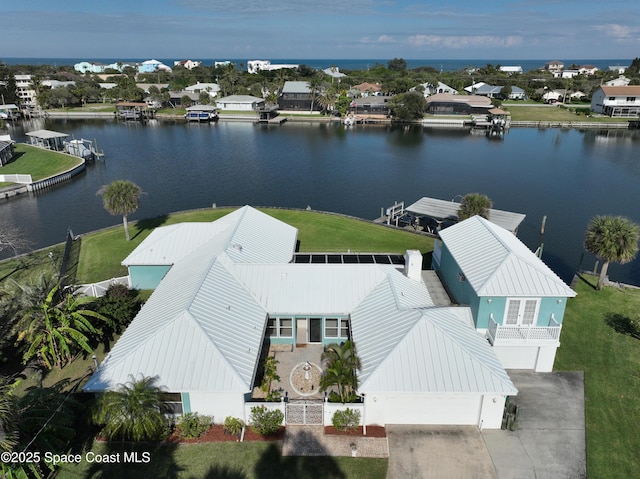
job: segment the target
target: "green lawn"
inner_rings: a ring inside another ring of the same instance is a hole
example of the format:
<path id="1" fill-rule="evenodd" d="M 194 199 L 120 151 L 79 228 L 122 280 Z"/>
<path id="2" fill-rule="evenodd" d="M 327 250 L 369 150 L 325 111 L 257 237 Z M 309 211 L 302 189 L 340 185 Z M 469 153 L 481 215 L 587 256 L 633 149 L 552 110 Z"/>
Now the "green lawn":
<path id="1" fill-rule="evenodd" d="M 637 317 L 640 312 L 640 290 L 607 287 L 601 291 L 594 290 L 595 278 L 587 277 L 589 284 L 581 280 L 576 284 L 577 298 L 569 300 L 562 330 L 561 343 L 555 363 L 555 370 L 584 370 L 587 447 L 587 465 L 588 477 L 601 479 L 638 477 L 640 466 L 640 435 L 637 428 L 640 423 L 640 340 L 618 332 L 626 317 Z"/>
<path id="2" fill-rule="evenodd" d="M 83 454 L 81 464 L 62 467 L 54 477 L 61 479 L 78 479 L 103 478 L 134 479 L 143 478 L 246 479 L 385 479 L 387 469 L 387 460 L 344 457 L 282 457 L 279 443 L 230 443 L 217 443 L 177 445 L 158 445 L 111 447 L 104 444 L 94 444 L 92 451 L 98 454 L 120 454 L 121 463 L 108 465 L 91 464 L 86 461 Z M 122 464 L 125 453 L 138 452 L 138 457 L 143 458 L 142 454 L 146 452 L 151 461 L 147 464 Z"/>
<path id="3" fill-rule="evenodd" d="M 71 156 L 23 144 L 16 144 L 14 159 L 2 168 L 2 174 L 30 174 L 33 181 L 37 181 L 71 169 L 76 166 L 82 163 L 81 159 Z"/>
<path id="4" fill-rule="evenodd" d="M 307 211 L 300 211 L 277 209 L 264 209 L 265 212 L 299 229 L 300 250 L 320 252 L 340 251 L 365 252 L 392 252 L 403 253 L 408 249 L 418 249 L 424 253 L 433 251 L 433 239 L 403 231 L 399 231 L 366 221 L 362 221 L 340 216 Z M 127 271 L 120 263 L 155 227 L 189 221 L 212 221 L 230 212 L 226 207 L 177 213 L 149 220 L 142 220 L 130 225 L 131 240 L 126 242 L 123 225 L 83 236 L 77 278 L 79 283 L 88 283 L 126 275 Z"/>
<path id="5" fill-rule="evenodd" d="M 533 121 L 556 122 L 589 122 L 606 123 L 627 122 L 629 119 L 624 119 L 605 117 L 591 117 L 583 115 L 578 115 L 569 109 L 582 108 L 586 106 L 582 104 L 569 105 L 565 108 L 558 106 L 522 104 L 515 105 L 512 104 L 501 107 L 510 113 L 511 121 Z"/>

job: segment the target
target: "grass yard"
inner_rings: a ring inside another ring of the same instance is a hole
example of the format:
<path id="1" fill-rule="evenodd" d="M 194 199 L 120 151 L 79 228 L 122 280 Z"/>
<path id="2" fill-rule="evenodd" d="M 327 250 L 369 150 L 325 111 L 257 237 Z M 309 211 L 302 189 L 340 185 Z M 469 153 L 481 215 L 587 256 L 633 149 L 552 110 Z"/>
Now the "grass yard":
<path id="1" fill-rule="evenodd" d="M 126 464 L 122 462 L 115 464 L 90 464 L 83 458 L 79 465 L 67 465 L 59 469 L 55 477 L 61 479 L 117 478 L 121 479 L 149 477 L 161 478 L 238 479 L 385 479 L 387 469 L 387 460 L 344 457 L 282 457 L 279 443 L 254 442 L 250 443 L 237 443 L 230 442 L 178 445 L 169 444 L 161 445 L 153 444 L 136 446 L 132 445 L 114 447 L 103 444 L 94 444 L 92 451 L 98 454 L 115 454 L 119 452 L 121 460 L 125 453 L 137 452 L 140 459 L 146 451 L 151 459 L 148 464 Z"/>
<path id="2" fill-rule="evenodd" d="M 16 144 L 15 149 L 15 155 L 13 160 L 2 168 L 2 174 L 30 174 L 33 181 L 37 181 L 71 169 L 82 163 L 82 159 L 71 156 L 23 144 Z"/>
<path id="3" fill-rule="evenodd" d="M 637 453 L 640 449 L 640 435 L 637 428 L 640 423 L 640 340 L 622 333 L 626 318 L 636 318 L 640 311 L 640 289 L 607 287 L 600 291 L 594 290 L 595 278 L 586 276 L 585 281 L 579 280 L 576 285 L 577 297 L 568 301 L 562 332 L 561 343 L 555 363 L 555 370 L 582 370 L 585 374 L 585 398 L 588 477 L 602 479 L 613 478 L 637 477 L 640 469 L 640 458 Z"/>
<path id="4" fill-rule="evenodd" d="M 627 122 L 629 119 L 622 119 L 606 117 L 590 117 L 583 115 L 578 115 L 567 108 L 584 108 L 584 105 L 577 104 L 575 105 L 568 105 L 566 109 L 559 106 L 553 106 L 538 104 L 539 105 L 509 104 L 502 107 L 505 110 L 509 111 L 512 121 L 533 121 L 556 122 L 589 122 L 604 123 Z"/>
<path id="5" fill-rule="evenodd" d="M 262 209 L 266 213 L 299 229 L 300 250 L 320 252 L 345 251 L 360 252 L 392 252 L 403 253 L 408 249 L 418 249 L 424 253 L 433 251 L 433 239 L 423 236 L 396 230 L 368 222 L 340 216 L 307 211 L 275 209 Z M 78 283 L 89 283 L 126 275 L 126 268 L 119 263 L 150 234 L 153 229 L 159 226 L 191 221 L 212 221 L 232 211 L 226 207 L 177 213 L 149 220 L 143 220 L 130 224 L 131 241 L 126 242 L 123 225 L 83 236 L 77 275 Z"/>

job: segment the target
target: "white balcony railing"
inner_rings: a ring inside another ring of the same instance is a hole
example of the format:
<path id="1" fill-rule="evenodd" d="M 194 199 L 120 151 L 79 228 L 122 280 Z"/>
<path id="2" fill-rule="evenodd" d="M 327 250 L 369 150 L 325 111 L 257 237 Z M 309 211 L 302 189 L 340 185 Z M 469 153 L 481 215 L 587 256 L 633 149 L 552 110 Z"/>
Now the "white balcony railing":
<path id="1" fill-rule="evenodd" d="M 556 320 L 552 314 L 548 326 L 518 325 L 501 325 L 497 323 L 491 314 L 489 321 L 489 326 L 487 332 L 487 336 L 493 346 L 502 342 L 558 342 L 562 326 Z"/>

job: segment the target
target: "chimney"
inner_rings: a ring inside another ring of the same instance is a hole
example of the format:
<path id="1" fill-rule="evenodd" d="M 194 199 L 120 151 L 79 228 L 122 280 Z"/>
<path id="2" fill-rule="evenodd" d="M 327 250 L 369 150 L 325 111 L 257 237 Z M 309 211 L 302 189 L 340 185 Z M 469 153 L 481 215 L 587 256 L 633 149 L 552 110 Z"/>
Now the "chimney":
<path id="1" fill-rule="evenodd" d="M 405 268 L 404 272 L 407 277 L 414 280 L 418 281 L 422 281 L 421 273 L 423 260 L 422 255 L 419 250 L 407 250 L 404 257 L 405 259 Z"/>

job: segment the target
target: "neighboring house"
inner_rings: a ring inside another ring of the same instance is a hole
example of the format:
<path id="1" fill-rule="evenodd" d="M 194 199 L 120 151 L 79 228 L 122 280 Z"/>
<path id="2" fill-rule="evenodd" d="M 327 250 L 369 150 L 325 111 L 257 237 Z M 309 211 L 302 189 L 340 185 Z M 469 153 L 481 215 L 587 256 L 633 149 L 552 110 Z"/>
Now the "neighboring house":
<path id="1" fill-rule="evenodd" d="M 599 69 L 598 67 L 591 65 L 581 65 L 578 70 L 579 74 L 590 75 L 594 75 Z"/>
<path id="2" fill-rule="evenodd" d="M 358 116 L 370 118 L 387 118 L 392 114 L 388 103 L 391 96 L 367 96 L 354 99 L 349 106 L 349 113 Z"/>
<path id="3" fill-rule="evenodd" d="M 566 94 L 566 89 L 555 89 L 553 90 L 543 90 L 542 99 L 547 103 L 554 103 L 560 101 L 564 99 Z"/>
<path id="4" fill-rule="evenodd" d="M 163 89 L 167 90 L 170 88 L 170 84 L 166 83 L 136 83 L 136 87 L 139 88 L 145 92 L 145 94 L 148 94 L 151 87 L 155 87 L 160 91 L 164 90 Z"/>
<path id="5" fill-rule="evenodd" d="M 350 92 L 351 96 L 365 96 L 380 95 L 382 89 L 381 85 L 377 84 L 373 84 L 366 82 L 360 84 L 352 86 Z"/>
<path id="6" fill-rule="evenodd" d="M 252 74 L 256 74 L 262 70 L 267 71 L 271 71 L 283 69 L 295 69 L 300 66 L 297 64 L 271 64 L 271 62 L 267 60 L 249 60 L 247 63 L 247 69 L 248 73 Z"/>
<path id="7" fill-rule="evenodd" d="M 181 66 L 189 70 L 191 70 L 194 68 L 202 66 L 202 62 L 200 61 L 187 60 L 189 59 L 185 60 L 179 61 L 174 61 L 174 66 Z"/>
<path id="8" fill-rule="evenodd" d="M 14 142 L 9 139 L 5 139 L 5 136 L 0 136 L 0 166 L 3 166 L 10 162 L 13 157 L 14 153 Z"/>
<path id="9" fill-rule="evenodd" d="M 197 84 L 186 87 L 185 90 L 186 91 L 199 94 L 202 92 L 207 92 L 211 98 L 216 97 L 220 91 L 220 86 L 216 83 L 202 83 L 198 82 Z"/>
<path id="10" fill-rule="evenodd" d="M 78 63 L 74 65 L 74 69 L 79 72 L 84 74 L 85 73 L 101 74 L 108 70 L 116 70 L 121 72 L 125 67 L 130 66 L 134 66 L 128 63 L 117 62 L 109 64 L 105 64 L 100 62 L 92 62 L 84 61 Z"/>
<path id="11" fill-rule="evenodd" d="M 158 71 L 172 72 L 172 69 L 158 60 L 153 59 L 145 61 L 138 65 L 138 73 L 152 73 Z"/>
<path id="12" fill-rule="evenodd" d="M 339 81 L 347 76 L 346 74 L 340 72 L 338 67 L 334 66 L 332 66 L 327 68 L 323 69 L 323 73 L 327 75 L 332 77 L 332 82 L 334 78 Z"/>
<path id="13" fill-rule="evenodd" d="M 303 111 L 310 111 L 312 107 L 312 100 L 313 102 L 313 111 L 318 111 L 322 110 L 322 106 L 320 106 L 318 100 L 319 92 L 316 92 L 315 97 L 312 99 L 312 93 L 308 82 L 304 81 L 286 81 L 283 86 L 282 90 L 278 99 L 278 105 L 281 110 L 290 111 L 300 110 Z"/>
<path id="14" fill-rule="evenodd" d="M 446 93 L 454 95 L 458 95 L 458 91 L 451 87 L 439 81 L 435 86 L 429 83 L 422 84 L 424 97 L 426 98 L 434 94 L 441 93 Z M 410 89 L 410 91 L 415 91 L 416 87 Z"/>
<path id="15" fill-rule="evenodd" d="M 441 241 L 437 241 L 432 258 L 433 266 L 456 303 L 470 306 L 476 330 L 486 335 L 494 350 L 506 369 L 533 369 L 537 371 L 552 371 L 555 356 L 558 346 L 567 299 L 576 295 L 565 283 L 512 233 L 479 216 L 476 216 L 440 231 Z"/>
<path id="16" fill-rule="evenodd" d="M 618 78 L 610 80 L 606 82 L 605 81 L 605 86 L 628 86 L 630 83 L 630 79 L 622 75 L 618 77 Z"/>
<path id="17" fill-rule="evenodd" d="M 503 86 L 496 86 L 483 83 L 475 86 L 465 88 L 466 91 L 469 88 L 473 88 L 474 95 L 485 96 L 491 98 L 505 99 L 502 93 Z M 526 94 L 524 90 L 516 86 L 511 86 L 511 92 L 508 97 L 508 99 L 517 100 L 522 100 L 526 99 Z"/>
<path id="18" fill-rule="evenodd" d="M 174 107 L 184 107 L 199 103 L 199 95 L 198 93 L 183 91 L 169 91 L 169 100 L 170 104 Z M 189 98 L 188 104 L 183 104 L 183 98 L 185 97 Z"/>
<path id="19" fill-rule="evenodd" d="M 36 94 L 32 80 L 31 75 L 25 74 L 20 74 L 14 76 L 16 84 L 16 95 L 19 99 L 20 104 L 25 106 L 34 107 L 37 105 Z"/>
<path id="20" fill-rule="evenodd" d="M 601 86 L 593 93 L 591 103 L 591 111 L 613 117 L 618 117 L 637 118 L 640 114 L 640 86 Z"/>
<path id="21" fill-rule="evenodd" d="M 40 85 L 48 87 L 52 89 L 63 87 L 72 86 L 76 84 L 76 82 L 74 81 L 68 81 L 48 80 L 42 80 Z"/>
<path id="22" fill-rule="evenodd" d="M 493 106 L 489 97 L 474 95 L 453 95 L 445 93 L 440 93 L 431 96 L 426 99 L 426 112 L 432 114 L 440 114 L 449 115 L 453 114 L 468 115 L 475 114 L 486 115 Z"/>
<path id="23" fill-rule="evenodd" d="M 524 69 L 520 66 L 500 66 L 499 69 L 502 72 L 510 74 L 522 74 Z"/>
<path id="24" fill-rule="evenodd" d="M 552 72 L 558 72 L 563 70 L 564 68 L 564 63 L 556 60 L 554 60 L 549 62 L 544 65 L 544 69 L 549 71 Z"/>
<path id="25" fill-rule="evenodd" d="M 355 342 L 362 367 L 358 373 L 363 423 L 368 424 L 463 424 L 492 429 L 500 428 L 506 398 L 518 393 L 490 343 L 474 328 L 473 308 L 447 305 L 436 306 L 422 277 L 422 255 L 416 250 L 406 252 L 404 265 L 349 263 L 292 263 L 298 237 L 296 229 L 247 205 L 211 223 L 185 223 L 156 228 L 124 261 L 133 287 L 156 289 L 84 387 L 88 393 L 113 389 L 133 376 L 154 376 L 176 400 L 177 411 L 212 415 L 220 422 L 228 415 L 246 420 L 260 360 L 264 348 L 274 344 L 294 348 L 335 343 L 350 339 Z M 477 258 L 485 257 L 481 242 L 474 251 Z M 534 274 L 533 281 L 541 279 L 535 268 L 521 274 Z M 486 265 L 500 270 L 499 263 Z M 525 277 L 517 284 L 530 284 Z"/>
<path id="26" fill-rule="evenodd" d="M 565 79 L 572 78 L 580 74 L 580 70 L 564 70 L 560 71 L 557 71 L 553 72 L 554 79 L 555 78 L 561 78 Z"/>
<path id="27" fill-rule="evenodd" d="M 222 111 L 227 110 L 254 111 L 262 107 L 265 103 L 264 99 L 248 95 L 231 95 L 215 100 L 217 108 Z"/>
<path id="28" fill-rule="evenodd" d="M 609 71 L 613 71 L 616 72 L 621 75 L 625 72 L 628 67 L 626 66 L 616 65 L 614 66 L 609 66 Z"/>

